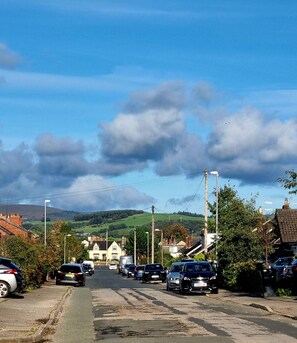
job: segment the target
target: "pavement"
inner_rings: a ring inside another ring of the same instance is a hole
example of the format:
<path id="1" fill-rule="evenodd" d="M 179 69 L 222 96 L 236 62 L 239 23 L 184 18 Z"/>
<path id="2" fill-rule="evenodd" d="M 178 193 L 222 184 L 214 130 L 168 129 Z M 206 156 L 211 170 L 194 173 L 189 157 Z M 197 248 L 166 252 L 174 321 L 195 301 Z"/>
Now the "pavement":
<path id="1" fill-rule="evenodd" d="M 72 293 L 74 288 L 71 286 L 56 286 L 54 280 L 49 280 L 38 289 L 19 295 L 15 295 L 8 298 L 0 298 L 0 343 L 45 342 L 46 336 L 50 334 L 51 326 L 59 319 L 59 315 L 63 310 L 63 306 L 66 300 Z M 220 290 L 218 295 L 209 295 L 221 301 L 226 301 L 248 306 L 252 306 L 263 310 L 273 314 L 277 314 L 286 317 L 297 320 L 297 297 L 281 297 L 268 295 L 262 298 L 244 293 L 235 293 L 225 290 Z"/>

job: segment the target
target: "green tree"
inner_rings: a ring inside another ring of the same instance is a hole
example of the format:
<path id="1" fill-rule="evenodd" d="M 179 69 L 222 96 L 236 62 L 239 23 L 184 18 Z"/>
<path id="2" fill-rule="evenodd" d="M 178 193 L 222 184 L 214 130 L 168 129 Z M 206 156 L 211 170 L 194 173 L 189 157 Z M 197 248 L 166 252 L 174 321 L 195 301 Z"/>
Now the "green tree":
<path id="1" fill-rule="evenodd" d="M 217 243 L 217 250 L 220 270 L 224 279 L 228 285 L 235 285 L 238 279 L 236 273 L 238 263 L 249 263 L 249 261 L 257 261 L 261 259 L 265 256 L 265 245 L 259 232 L 261 229 L 261 219 L 259 214 L 255 207 L 255 198 L 248 200 L 241 199 L 233 188 L 226 185 L 219 190 L 219 239 Z M 210 204 L 210 211 L 215 217 L 216 204 Z"/>
<path id="2" fill-rule="evenodd" d="M 281 177 L 277 179 L 282 185 L 283 188 L 288 189 L 290 194 L 296 194 L 297 192 L 297 172 L 296 172 L 293 170 L 290 170 L 285 172 L 285 174 L 289 177 Z"/>

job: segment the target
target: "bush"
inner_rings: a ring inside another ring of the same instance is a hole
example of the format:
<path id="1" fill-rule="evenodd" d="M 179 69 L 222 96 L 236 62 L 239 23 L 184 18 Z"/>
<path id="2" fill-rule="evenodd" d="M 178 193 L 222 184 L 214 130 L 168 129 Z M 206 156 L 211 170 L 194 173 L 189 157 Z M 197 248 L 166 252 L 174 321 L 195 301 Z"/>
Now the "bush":
<path id="1" fill-rule="evenodd" d="M 240 262 L 229 265 L 222 273 L 226 283 L 227 287 L 233 290 L 259 294 L 263 295 L 264 291 L 263 275 L 263 271 L 262 264 L 254 261 L 249 261 L 245 262 Z"/>

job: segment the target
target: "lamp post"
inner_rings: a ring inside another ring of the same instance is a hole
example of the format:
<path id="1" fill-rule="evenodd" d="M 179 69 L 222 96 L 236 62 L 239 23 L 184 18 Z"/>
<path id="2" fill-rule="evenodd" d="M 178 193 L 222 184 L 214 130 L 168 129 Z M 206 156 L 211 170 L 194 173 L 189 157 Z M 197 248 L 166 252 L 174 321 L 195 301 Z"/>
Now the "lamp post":
<path id="1" fill-rule="evenodd" d="M 149 263 L 149 232 L 146 232 L 147 238 L 147 263 Z"/>
<path id="2" fill-rule="evenodd" d="M 218 178 L 219 174 L 218 171 L 211 171 L 210 174 L 216 176 L 216 236 L 215 234 L 216 240 L 215 250 L 216 254 L 216 261 L 218 257 L 217 251 L 218 237 L 218 205 L 219 201 L 218 188 Z"/>
<path id="3" fill-rule="evenodd" d="M 137 265 L 137 252 L 136 248 L 137 244 L 136 239 L 136 228 L 134 228 L 134 264 Z"/>
<path id="4" fill-rule="evenodd" d="M 70 237 L 72 235 L 70 234 L 65 234 L 64 237 L 64 265 L 66 262 L 66 241 L 67 237 Z"/>
<path id="5" fill-rule="evenodd" d="M 47 203 L 50 203 L 50 200 L 44 200 L 44 243 L 45 247 L 47 244 L 47 214 L 46 216 Z"/>
<path id="6" fill-rule="evenodd" d="M 163 265 L 164 260 L 163 257 L 164 257 L 163 254 L 163 230 L 157 229 L 155 231 L 161 232 L 161 239 L 160 237 L 161 243 L 161 263 L 163 267 Z"/>
<path id="7" fill-rule="evenodd" d="M 106 230 L 106 266 L 108 262 L 108 260 L 107 262 L 108 248 L 108 227 Z"/>

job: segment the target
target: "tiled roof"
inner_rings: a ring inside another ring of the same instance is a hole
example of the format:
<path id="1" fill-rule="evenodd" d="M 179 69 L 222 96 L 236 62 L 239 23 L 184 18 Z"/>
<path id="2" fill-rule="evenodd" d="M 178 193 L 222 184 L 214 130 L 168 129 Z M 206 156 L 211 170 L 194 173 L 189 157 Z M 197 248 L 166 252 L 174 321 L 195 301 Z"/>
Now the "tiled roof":
<path id="1" fill-rule="evenodd" d="M 278 225 L 280 234 L 281 242 L 284 243 L 297 243 L 297 210 L 295 209 L 278 209 L 280 210 L 276 210 L 276 218 Z"/>
<path id="2" fill-rule="evenodd" d="M 99 248 L 99 250 L 106 250 L 106 241 L 94 241 L 89 245 L 88 250 L 93 250 L 95 244 L 97 244 Z M 108 249 L 111 246 L 114 241 L 109 241 L 107 242 L 108 244 Z"/>

